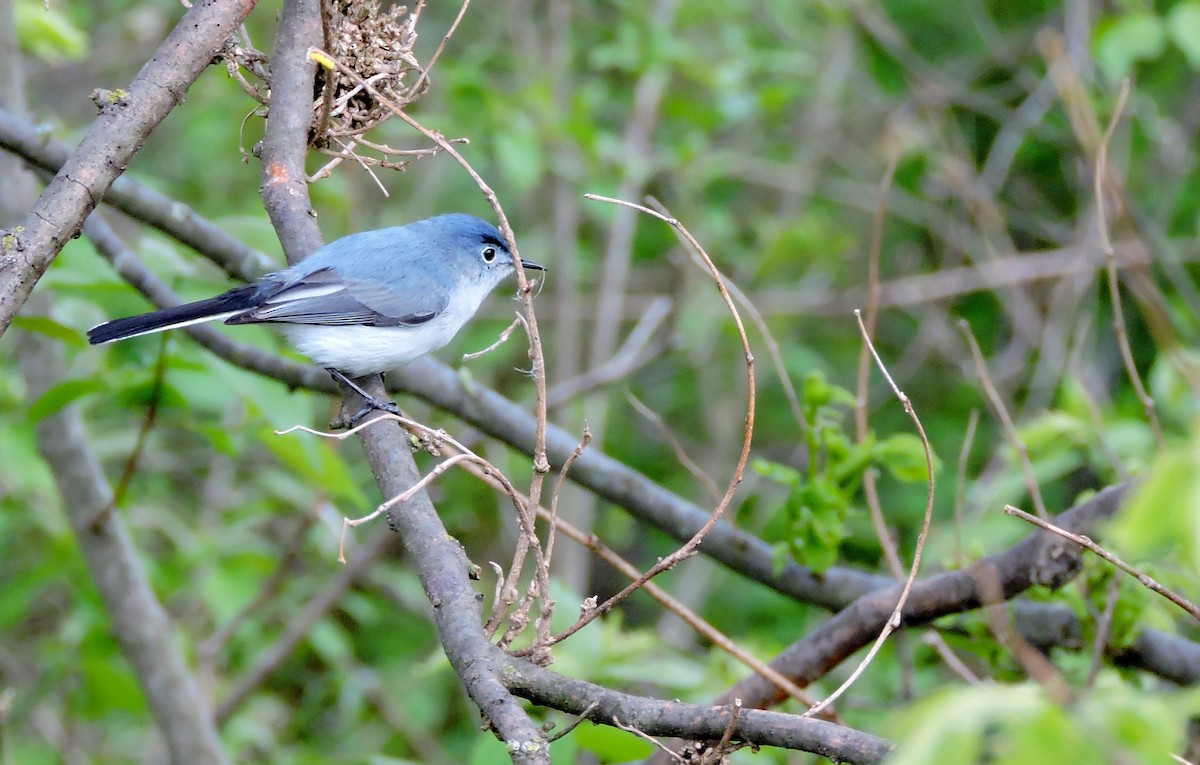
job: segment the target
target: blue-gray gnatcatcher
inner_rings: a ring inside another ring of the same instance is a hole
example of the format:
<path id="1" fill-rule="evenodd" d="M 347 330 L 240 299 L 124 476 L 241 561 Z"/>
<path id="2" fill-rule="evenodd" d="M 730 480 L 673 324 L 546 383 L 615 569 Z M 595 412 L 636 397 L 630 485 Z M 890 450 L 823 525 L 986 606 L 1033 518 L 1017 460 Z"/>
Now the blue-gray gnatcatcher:
<path id="1" fill-rule="evenodd" d="M 358 377 L 390 370 L 447 344 L 477 311 L 484 298 L 515 270 L 511 254 L 497 228 L 478 218 L 463 214 L 446 214 L 405 225 L 349 235 L 324 246 L 296 265 L 209 299 L 99 324 L 87 332 L 90 344 L 99 344 L 218 319 L 228 324 L 277 323 L 296 349 L 364 396 L 370 405 L 356 419 L 373 407 L 394 411 L 396 406 L 375 400 L 344 376 Z M 525 269 L 546 270 L 542 265 L 523 260 Z"/>

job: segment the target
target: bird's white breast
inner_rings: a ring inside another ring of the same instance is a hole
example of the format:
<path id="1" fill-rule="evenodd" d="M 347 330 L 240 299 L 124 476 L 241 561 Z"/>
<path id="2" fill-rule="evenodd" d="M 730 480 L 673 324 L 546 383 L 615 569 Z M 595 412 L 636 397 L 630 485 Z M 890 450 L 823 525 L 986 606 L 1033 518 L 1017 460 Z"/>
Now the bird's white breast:
<path id="1" fill-rule="evenodd" d="M 445 310 L 426 323 L 413 326 L 379 327 L 357 325 L 337 326 L 301 324 L 282 324 L 278 325 L 295 348 L 321 366 L 335 368 L 355 378 L 394 369 L 447 344 L 476 311 L 490 288 L 469 283 L 461 288 Z"/>

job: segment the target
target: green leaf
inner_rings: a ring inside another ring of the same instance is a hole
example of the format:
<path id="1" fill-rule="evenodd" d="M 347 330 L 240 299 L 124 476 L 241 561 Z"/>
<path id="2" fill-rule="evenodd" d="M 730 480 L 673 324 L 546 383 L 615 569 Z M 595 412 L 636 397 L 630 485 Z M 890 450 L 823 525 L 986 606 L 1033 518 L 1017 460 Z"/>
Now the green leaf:
<path id="1" fill-rule="evenodd" d="M 1069 729 L 1046 718 L 1062 718 L 1058 708 L 1046 698 L 1040 688 L 1030 685 L 1008 687 L 985 684 L 936 694 L 910 707 L 897 717 L 895 729 L 899 735 L 897 751 L 889 761 L 893 765 L 905 765 L 936 762 L 942 765 L 966 765 L 983 761 L 1016 762 L 1000 754 L 1024 749 L 1023 739 L 1052 735 L 1051 741 L 1068 738 Z M 1036 758 L 1035 762 L 1052 762 L 1057 760 Z M 1072 761 L 1091 761 L 1079 758 Z"/>
<path id="2" fill-rule="evenodd" d="M 308 635 L 309 641 L 316 653 L 333 665 L 339 666 L 345 663 L 354 653 L 351 640 L 342 627 L 329 619 L 323 619 L 312 628 Z"/>
<path id="3" fill-rule="evenodd" d="M 598 757 L 601 762 L 628 762 L 648 757 L 654 750 L 650 743 L 630 733 L 609 726 L 597 725 L 584 725 L 575 729 L 574 734 L 581 749 L 589 751 Z"/>
<path id="4" fill-rule="evenodd" d="M 1107 75 L 1114 80 L 1119 80 L 1130 75 L 1137 62 L 1156 58 L 1162 53 L 1165 43 L 1164 25 L 1160 18 L 1151 14 L 1138 13 L 1122 16 L 1101 29 L 1096 41 L 1096 58 Z"/>
<path id="5" fill-rule="evenodd" d="M 543 154 L 536 126 L 529 124 L 528 119 L 521 119 L 505 125 L 506 129 L 495 136 L 497 163 L 506 177 L 519 191 L 524 192 L 531 190 L 541 177 L 544 170 Z"/>
<path id="6" fill-rule="evenodd" d="M 26 331 L 38 333 L 62 342 L 67 345 L 78 348 L 85 347 L 87 344 L 82 334 L 78 330 L 66 326 L 50 318 L 42 316 L 19 316 L 13 318 L 12 325 Z"/>
<path id="7" fill-rule="evenodd" d="M 1200 571 L 1200 439 L 1194 439 L 1189 444 L 1164 451 L 1156 458 L 1147 477 L 1141 482 L 1127 501 L 1127 506 L 1110 528 L 1122 557 L 1132 562 L 1173 552 L 1188 560 L 1195 571 Z"/>
<path id="8" fill-rule="evenodd" d="M 189 405 L 188 400 L 172 383 L 164 379 L 160 385 L 156 385 L 151 372 L 147 372 L 144 378 L 118 390 L 117 400 L 123 408 L 136 410 L 149 407 L 157 401 L 157 405 L 160 410 L 170 408 L 187 409 Z"/>
<path id="9" fill-rule="evenodd" d="M 924 447 L 919 437 L 909 433 L 899 433 L 890 436 L 879 443 L 874 452 L 880 464 L 898 480 L 911 483 L 925 482 L 929 480 L 929 466 L 927 462 Z M 933 455 L 933 469 L 935 473 L 939 467 L 937 456 Z"/>
<path id="10" fill-rule="evenodd" d="M 39 58 L 52 63 L 83 58 L 87 51 L 87 38 L 85 33 L 74 25 L 66 15 L 38 0 L 19 0 L 13 8 L 18 39 L 21 47 Z"/>
<path id="11" fill-rule="evenodd" d="M 32 404 L 28 411 L 30 421 L 37 422 L 48 416 L 57 413 L 74 401 L 87 394 L 107 388 L 105 384 L 97 378 L 67 380 L 56 385 L 48 390 Z"/>
<path id="12" fill-rule="evenodd" d="M 1166 32 L 1172 43 L 1182 51 L 1190 64 L 1195 69 L 1200 69 L 1200 0 L 1186 0 L 1173 7 L 1166 19 Z"/>
<path id="13" fill-rule="evenodd" d="M 790 467 L 759 458 L 755 458 L 751 464 L 753 470 L 763 477 L 785 486 L 795 486 L 801 482 L 802 476 L 798 471 Z"/>

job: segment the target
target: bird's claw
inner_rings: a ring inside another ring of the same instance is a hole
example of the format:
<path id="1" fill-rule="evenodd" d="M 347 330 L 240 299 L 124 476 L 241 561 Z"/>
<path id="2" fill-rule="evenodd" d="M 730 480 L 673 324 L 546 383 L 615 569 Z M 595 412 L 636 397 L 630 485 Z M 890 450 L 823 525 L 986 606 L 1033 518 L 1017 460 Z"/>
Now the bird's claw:
<path id="1" fill-rule="evenodd" d="M 403 415 L 396 403 L 391 401 L 381 401 L 372 397 L 368 399 L 365 406 L 348 420 L 348 428 L 353 428 L 369 413 L 376 410 L 385 412 L 399 417 Z"/>

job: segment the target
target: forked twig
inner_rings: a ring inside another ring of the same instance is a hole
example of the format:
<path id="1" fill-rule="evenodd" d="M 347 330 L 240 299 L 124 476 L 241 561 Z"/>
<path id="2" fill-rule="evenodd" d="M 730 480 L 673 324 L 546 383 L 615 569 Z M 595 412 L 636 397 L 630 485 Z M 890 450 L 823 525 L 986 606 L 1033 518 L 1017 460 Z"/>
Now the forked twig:
<path id="1" fill-rule="evenodd" d="M 684 765 L 684 759 L 650 735 L 631 725 L 627 725 L 623 723 L 614 715 L 612 719 L 614 726 L 620 729 L 640 737 L 648 741 L 660 750 L 670 756 L 674 762 Z"/>
<path id="2" fill-rule="evenodd" d="M 599 702 L 592 701 L 582 712 L 580 712 L 576 717 L 567 727 L 551 736 L 547 739 L 547 743 L 552 743 L 566 736 L 580 724 L 587 719 L 590 714 L 599 706 Z"/>
<path id="3" fill-rule="evenodd" d="M 406 502 L 426 487 L 456 464 L 470 460 L 472 455 L 459 453 L 437 464 L 432 470 L 403 492 L 386 500 L 375 508 L 370 514 L 354 519 L 344 517 L 339 543 L 338 562 L 343 564 L 347 562 L 345 556 L 345 539 L 349 529 L 369 522 L 399 504 Z"/>
<path id="4" fill-rule="evenodd" d="M 736 698 L 731 706 L 730 721 L 716 747 L 710 754 L 706 754 L 702 760 L 702 765 L 709 763 L 719 763 L 723 762 L 743 707 L 741 698 Z"/>
<path id="5" fill-rule="evenodd" d="M 496 341 L 487 347 L 479 351 L 464 354 L 462 358 L 464 361 L 475 360 L 493 351 L 506 342 L 516 327 L 524 323 L 524 317 L 518 314 L 516 319 L 504 330 L 501 332 Z"/>

